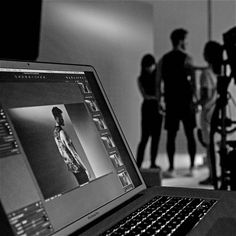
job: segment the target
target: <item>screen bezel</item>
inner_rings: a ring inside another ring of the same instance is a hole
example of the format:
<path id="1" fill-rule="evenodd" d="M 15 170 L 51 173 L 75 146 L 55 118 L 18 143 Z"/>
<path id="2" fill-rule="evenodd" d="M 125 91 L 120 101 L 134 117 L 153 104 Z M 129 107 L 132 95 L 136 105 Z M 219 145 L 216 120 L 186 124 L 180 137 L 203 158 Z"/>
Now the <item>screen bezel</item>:
<path id="1" fill-rule="evenodd" d="M 69 234 L 77 230 L 86 225 L 111 210 L 133 197 L 140 192 L 147 188 L 141 174 L 136 164 L 135 160 L 122 130 L 117 119 L 110 103 L 100 80 L 98 74 L 93 66 L 89 65 L 71 64 L 58 63 L 44 62 L 16 61 L 8 60 L 0 60 L 0 68 L 17 69 L 24 69 L 41 70 L 56 71 L 54 70 L 63 71 L 88 72 L 93 72 L 94 77 L 106 102 L 111 114 L 115 124 L 128 152 L 138 176 L 141 181 L 141 184 L 135 188 L 123 195 L 115 199 L 111 202 L 109 202 L 101 207 L 75 222 L 73 222 L 69 225 L 54 233 L 53 235 Z"/>

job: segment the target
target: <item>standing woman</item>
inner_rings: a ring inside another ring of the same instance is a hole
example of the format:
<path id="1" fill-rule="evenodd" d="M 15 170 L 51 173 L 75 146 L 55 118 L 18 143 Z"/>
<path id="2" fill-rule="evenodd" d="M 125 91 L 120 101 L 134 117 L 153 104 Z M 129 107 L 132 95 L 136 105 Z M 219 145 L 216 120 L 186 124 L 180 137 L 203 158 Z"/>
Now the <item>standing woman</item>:
<path id="1" fill-rule="evenodd" d="M 223 49 L 222 45 L 217 42 L 213 41 L 208 41 L 205 45 L 203 54 L 204 58 L 208 65 L 206 69 L 202 71 L 202 73 L 200 76 L 200 104 L 202 105 L 202 109 L 200 117 L 200 121 L 202 136 L 203 141 L 206 147 L 206 151 L 207 163 L 209 171 L 209 176 L 205 179 L 199 182 L 199 184 L 206 185 L 213 184 L 212 173 L 212 167 L 210 159 L 210 130 L 212 114 L 214 110 L 218 94 L 217 93 L 217 76 L 221 74 L 221 67 L 223 60 Z"/>
<path id="2" fill-rule="evenodd" d="M 139 168 L 141 168 L 144 157 L 145 148 L 150 137 L 151 139 L 151 148 L 150 152 L 151 158 L 151 164 L 150 168 L 160 168 L 155 164 L 158 151 L 158 147 L 160 138 L 162 123 L 162 115 L 160 112 L 160 84 L 158 84 L 156 79 L 157 69 L 155 58 L 151 54 L 147 54 L 142 57 L 141 63 L 141 73 L 138 79 L 138 86 L 140 91 L 143 98 L 143 101 L 141 109 L 141 140 L 138 146 L 137 155 L 137 164 Z"/>

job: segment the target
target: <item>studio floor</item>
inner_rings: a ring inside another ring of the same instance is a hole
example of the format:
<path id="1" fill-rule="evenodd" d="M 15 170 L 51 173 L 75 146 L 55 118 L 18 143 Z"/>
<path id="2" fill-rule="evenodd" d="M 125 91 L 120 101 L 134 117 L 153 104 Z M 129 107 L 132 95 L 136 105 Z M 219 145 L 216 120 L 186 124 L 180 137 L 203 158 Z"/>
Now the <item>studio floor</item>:
<path id="1" fill-rule="evenodd" d="M 176 154 L 175 157 L 175 171 L 176 173 L 174 178 L 163 178 L 161 182 L 163 187 L 164 186 L 185 187 L 194 188 L 209 189 L 213 189 L 213 186 L 209 185 L 199 185 L 199 181 L 204 180 L 208 175 L 208 170 L 206 166 L 205 164 L 204 166 L 204 159 L 202 154 L 198 154 L 196 157 L 195 162 L 195 167 L 193 171 L 193 175 L 190 177 L 185 175 L 188 173 L 189 163 L 190 163 L 189 156 L 186 154 Z M 168 167 L 168 162 L 167 155 L 165 154 L 159 154 L 156 161 L 156 164 L 160 166 L 162 170 L 162 171 L 166 171 Z M 150 161 L 146 158 L 143 163 L 142 167 L 145 168 L 149 168 L 150 164 Z"/>

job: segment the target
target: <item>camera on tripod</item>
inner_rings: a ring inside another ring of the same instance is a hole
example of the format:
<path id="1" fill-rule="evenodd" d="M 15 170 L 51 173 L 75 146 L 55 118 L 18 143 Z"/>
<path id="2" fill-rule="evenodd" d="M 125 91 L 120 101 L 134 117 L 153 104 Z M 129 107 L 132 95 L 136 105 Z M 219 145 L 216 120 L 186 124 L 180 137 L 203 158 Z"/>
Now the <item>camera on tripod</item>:
<path id="1" fill-rule="evenodd" d="M 218 100 L 217 98 L 215 109 L 213 113 L 211 121 L 210 140 L 210 154 L 212 170 L 213 180 L 213 184 L 215 189 L 229 190 L 236 190 L 236 140 L 228 140 L 228 135 L 236 132 L 236 122 L 227 116 L 227 107 L 229 99 L 232 98 L 229 94 L 228 89 L 230 83 L 233 78 L 236 86 L 236 26 L 225 33 L 224 32 L 223 37 L 224 44 L 223 46 L 227 56 L 227 59 L 222 62 L 222 75 L 218 77 L 217 84 Z M 220 134 L 219 151 L 218 151 L 220 158 L 221 175 L 219 179 L 217 177 L 216 165 L 215 150 L 215 144 L 214 137 L 216 133 Z"/>

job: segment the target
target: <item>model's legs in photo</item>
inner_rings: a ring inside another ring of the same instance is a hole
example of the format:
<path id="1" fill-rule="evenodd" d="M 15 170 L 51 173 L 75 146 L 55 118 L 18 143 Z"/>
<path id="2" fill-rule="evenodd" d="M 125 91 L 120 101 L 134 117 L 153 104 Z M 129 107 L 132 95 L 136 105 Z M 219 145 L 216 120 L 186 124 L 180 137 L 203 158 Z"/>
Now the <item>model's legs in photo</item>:
<path id="1" fill-rule="evenodd" d="M 89 179 L 87 174 L 85 170 L 81 169 L 78 173 L 74 173 L 75 179 L 76 177 L 78 184 L 79 182 L 79 185 L 85 184 L 85 183 L 89 182 Z"/>

